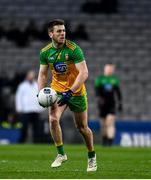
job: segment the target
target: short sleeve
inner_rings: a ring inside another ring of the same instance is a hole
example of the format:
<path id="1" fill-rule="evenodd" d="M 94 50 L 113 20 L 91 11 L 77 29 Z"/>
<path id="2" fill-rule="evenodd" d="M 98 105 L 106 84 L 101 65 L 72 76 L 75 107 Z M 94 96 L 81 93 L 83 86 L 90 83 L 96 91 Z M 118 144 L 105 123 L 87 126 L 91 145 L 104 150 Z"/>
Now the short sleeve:
<path id="1" fill-rule="evenodd" d="M 100 79 L 96 78 L 94 84 L 96 88 L 99 84 L 99 80 Z"/>
<path id="2" fill-rule="evenodd" d="M 118 79 L 115 75 L 114 80 L 115 78 L 115 84 L 116 86 L 120 86 L 120 82 L 119 77 Z"/>
<path id="3" fill-rule="evenodd" d="M 85 58 L 82 50 L 78 45 L 74 50 L 72 56 L 72 60 L 75 62 L 73 63 L 78 63 L 83 61 Z"/>
<path id="4" fill-rule="evenodd" d="M 104 79 L 105 78 L 101 75 L 97 77 L 96 78 L 94 83 L 95 87 L 101 86 L 103 83 L 102 82 Z"/>
<path id="5" fill-rule="evenodd" d="M 41 51 L 40 54 L 40 64 L 47 65 L 48 63 L 44 52 Z"/>

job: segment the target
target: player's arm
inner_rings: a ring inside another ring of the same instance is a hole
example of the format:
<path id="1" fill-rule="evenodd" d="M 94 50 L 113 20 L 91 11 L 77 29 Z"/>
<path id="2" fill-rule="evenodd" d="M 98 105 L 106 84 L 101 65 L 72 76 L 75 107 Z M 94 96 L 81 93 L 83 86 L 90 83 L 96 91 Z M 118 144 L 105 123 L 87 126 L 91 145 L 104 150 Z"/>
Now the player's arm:
<path id="1" fill-rule="evenodd" d="M 97 97 L 101 97 L 102 95 L 102 86 L 101 85 L 97 86 L 95 84 L 95 94 Z"/>
<path id="2" fill-rule="evenodd" d="M 119 86 L 116 86 L 115 89 L 119 103 L 120 102 L 122 101 L 122 97 L 121 90 Z"/>
<path id="3" fill-rule="evenodd" d="M 121 90 L 119 86 L 116 86 L 115 88 L 115 92 L 117 97 L 118 109 L 120 111 L 124 110 L 123 109 L 122 102 L 122 95 Z"/>
<path id="4" fill-rule="evenodd" d="M 106 102 L 105 101 L 102 91 L 103 91 L 103 88 L 100 84 L 99 86 L 95 86 L 95 88 L 96 100 L 97 104 L 102 105 Z"/>
<path id="5" fill-rule="evenodd" d="M 96 77 L 94 84 L 95 93 L 96 97 L 102 97 L 103 93 L 103 86 L 102 82 L 103 80 L 102 76 L 97 76 L 99 77 Z"/>
<path id="6" fill-rule="evenodd" d="M 88 77 L 88 71 L 87 66 L 85 61 L 81 61 L 83 62 L 76 63 L 75 65 L 78 71 L 79 72 L 77 77 L 75 81 L 70 89 L 70 90 L 67 91 L 62 93 L 63 97 L 58 101 L 58 105 L 61 106 L 66 104 L 71 97 L 73 92 L 74 93 L 79 87 L 79 86 L 83 84 Z"/>
<path id="7" fill-rule="evenodd" d="M 39 69 L 38 78 L 38 88 L 39 92 L 42 88 L 46 87 L 48 78 L 48 65 L 45 65 L 41 64 Z"/>
<path id="8" fill-rule="evenodd" d="M 102 94 L 104 94 L 103 91 L 103 86 L 101 82 L 102 82 L 102 76 L 97 76 L 99 77 L 96 77 L 94 85 L 96 98 L 96 101 L 98 105 L 104 105 L 105 101 L 104 95 Z"/>
<path id="9" fill-rule="evenodd" d="M 75 92 L 80 86 L 81 85 L 85 82 L 88 77 L 88 70 L 85 59 L 84 61 L 77 63 L 75 65 L 78 71 L 79 72 L 77 77 L 75 81 L 70 89 L 72 92 Z"/>
<path id="10" fill-rule="evenodd" d="M 22 112 L 23 108 L 22 100 L 23 94 L 23 89 L 20 85 L 17 89 L 17 90 L 15 98 L 15 104 L 17 113 L 18 113 Z"/>

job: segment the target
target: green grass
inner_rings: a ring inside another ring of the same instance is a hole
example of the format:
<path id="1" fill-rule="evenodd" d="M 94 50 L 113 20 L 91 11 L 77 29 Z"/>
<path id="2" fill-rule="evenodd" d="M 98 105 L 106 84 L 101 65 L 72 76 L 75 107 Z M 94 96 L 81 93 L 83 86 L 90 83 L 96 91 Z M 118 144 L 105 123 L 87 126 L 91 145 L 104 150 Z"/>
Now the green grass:
<path id="1" fill-rule="evenodd" d="M 86 179 L 95 179 L 108 178 L 112 179 L 114 178 L 118 179 L 127 178 L 140 178 L 144 179 L 147 178 L 151 178 L 151 148 L 129 148 L 115 147 L 107 148 L 96 145 L 95 147 L 97 154 L 98 168 L 97 172 L 90 173 L 86 173 L 87 159 L 86 149 L 84 145 L 65 145 L 65 149 L 68 156 L 68 161 L 63 164 L 60 168 L 56 168 L 54 169 L 50 168 L 50 164 L 54 159 L 56 155 L 56 151 L 54 145 L 0 145 L 0 178 L 3 179 L 10 178 L 8 179 L 18 178 L 22 178 L 26 179 L 30 178 L 32 179 L 36 178 L 41 179 L 51 179 L 55 178 L 62 179 Z"/>

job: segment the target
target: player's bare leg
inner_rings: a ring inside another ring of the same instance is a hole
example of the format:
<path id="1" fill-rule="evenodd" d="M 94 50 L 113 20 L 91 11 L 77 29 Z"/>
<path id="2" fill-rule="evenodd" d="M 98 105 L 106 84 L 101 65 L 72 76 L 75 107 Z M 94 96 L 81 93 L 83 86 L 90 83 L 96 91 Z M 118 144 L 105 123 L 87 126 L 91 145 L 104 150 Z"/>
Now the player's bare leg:
<path id="1" fill-rule="evenodd" d="M 76 126 L 82 135 L 85 141 L 88 151 L 88 164 L 87 171 L 95 171 L 97 170 L 96 155 L 94 150 L 93 139 L 93 135 L 91 130 L 88 126 L 87 117 L 87 110 L 84 112 L 78 113 L 74 112 L 74 114 Z"/>
<path id="2" fill-rule="evenodd" d="M 106 146 L 107 144 L 107 131 L 106 120 L 107 119 L 103 118 L 100 120 L 101 126 L 101 135 L 102 145 Z"/>
<path id="3" fill-rule="evenodd" d="M 51 165 L 51 167 L 57 167 L 61 166 L 62 162 L 66 161 L 67 159 L 67 157 L 65 153 L 64 154 L 63 143 L 62 136 L 62 132 L 60 124 L 60 118 L 66 107 L 67 106 L 58 107 L 55 103 L 55 105 L 49 108 L 49 116 L 50 130 L 52 137 L 57 148 L 58 154 L 55 160 Z"/>
<path id="4" fill-rule="evenodd" d="M 77 129 L 78 129 L 84 138 L 88 149 L 89 151 L 93 151 L 94 150 L 93 143 L 93 136 L 92 132 L 88 126 L 87 117 L 87 111 L 79 113 L 74 113 L 75 121 Z"/>
<path id="5" fill-rule="evenodd" d="M 105 122 L 106 129 L 106 133 L 108 140 L 108 145 L 112 145 L 114 137 L 115 137 L 115 115 L 110 114 L 108 115 L 107 116 Z"/>

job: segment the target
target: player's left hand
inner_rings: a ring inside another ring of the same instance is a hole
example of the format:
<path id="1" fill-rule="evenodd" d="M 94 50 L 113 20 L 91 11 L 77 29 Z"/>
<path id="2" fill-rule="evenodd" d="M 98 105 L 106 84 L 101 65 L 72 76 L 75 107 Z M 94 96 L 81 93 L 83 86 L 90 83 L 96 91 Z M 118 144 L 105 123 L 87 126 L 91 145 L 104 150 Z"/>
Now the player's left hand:
<path id="1" fill-rule="evenodd" d="M 72 93 L 74 93 L 70 90 L 69 90 L 65 92 L 62 92 L 61 94 L 62 96 L 60 100 L 57 102 L 58 106 L 62 106 L 66 104 L 67 104 L 68 100 L 72 97 Z"/>
<path id="2" fill-rule="evenodd" d="M 118 111 L 121 112 L 123 111 L 123 107 L 121 103 L 119 103 L 118 107 Z"/>

